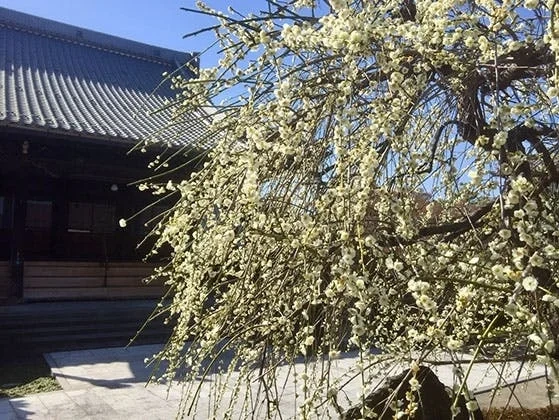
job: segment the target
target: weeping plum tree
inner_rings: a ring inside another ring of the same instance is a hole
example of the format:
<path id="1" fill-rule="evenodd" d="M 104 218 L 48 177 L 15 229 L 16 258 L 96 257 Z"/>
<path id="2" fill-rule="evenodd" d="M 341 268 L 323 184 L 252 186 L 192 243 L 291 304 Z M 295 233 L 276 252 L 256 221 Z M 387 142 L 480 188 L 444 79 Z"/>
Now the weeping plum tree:
<path id="1" fill-rule="evenodd" d="M 213 16 L 221 59 L 217 67 L 202 69 L 193 80 L 170 75 L 177 94 L 171 125 L 203 107 L 213 111 L 206 136 L 214 145 L 205 151 L 200 169 L 182 181 L 152 188 L 178 195 L 178 202 L 156 229 L 159 236 L 154 253 L 163 246 L 172 248 L 172 259 L 160 272 L 171 289 L 161 311 L 176 322 L 170 342 L 158 356 L 169 361 L 168 380 L 181 370 L 186 387 L 183 414 L 209 408 L 201 377 L 220 370 L 224 379 L 212 381 L 211 400 L 225 417 L 285 415 L 285 398 L 301 418 L 338 414 L 354 404 L 365 419 L 390 408 L 397 418 L 412 417 L 419 407 L 417 373 L 425 362 L 443 353 L 450 364 L 464 356 L 504 359 L 517 356 L 545 364 L 555 374 L 559 323 L 559 224 L 557 151 L 559 7 L 555 0 L 266 0 L 254 14 L 214 10 L 201 3 L 189 12 Z M 386 399 L 386 408 L 372 407 L 367 402 L 375 376 L 396 365 L 411 368 L 405 378 L 409 391 Z M 346 351 L 355 351 L 353 370 L 361 391 L 352 396 L 332 371 L 338 357 Z M 469 369 L 457 369 L 453 401 L 465 398 L 469 410 L 476 408 L 464 379 Z M 295 372 L 296 391 L 288 394 L 287 374 Z M 220 365 L 220 355 L 230 353 L 231 363 Z"/>

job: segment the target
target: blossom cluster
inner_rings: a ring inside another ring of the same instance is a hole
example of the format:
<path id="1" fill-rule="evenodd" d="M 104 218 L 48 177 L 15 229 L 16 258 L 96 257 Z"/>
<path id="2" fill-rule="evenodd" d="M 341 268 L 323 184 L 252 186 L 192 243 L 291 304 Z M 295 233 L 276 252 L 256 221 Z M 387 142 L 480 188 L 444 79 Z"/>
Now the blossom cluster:
<path id="1" fill-rule="evenodd" d="M 559 330 L 555 313 L 559 300 L 559 212 L 557 204 L 556 138 L 558 30 L 552 22 L 558 6 L 552 1 L 501 1 L 419 0 L 412 2 L 328 1 L 270 2 L 268 11 L 241 19 L 234 13 L 217 12 L 200 3 L 201 11 L 218 19 L 217 38 L 223 53 L 219 67 L 201 70 L 194 80 L 171 76 L 178 95 L 173 107 L 175 121 L 214 100 L 211 132 L 216 142 L 195 172 L 170 186 L 181 197 L 158 229 L 157 249 L 168 246 L 173 250 L 170 263 L 159 272 L 170 288 L 170 303 L 164 304 L 164 313 L 176 322 L 172 339 L 159 356 L 169 361 L 168 379 L 173 379 L 181 366 L 188 366 L 187 381 L 207 374 L 203 362 L 230 349 L 234 360 L 224 371 L 240 368 L 238 387 L 256 378 L 274 382 L 276 370 L 283 362 L 333 360 L 342 352 L 353 349 L 370 358 L 371 349 L 396 362 L 421 363 L 429 354 L 473 351 L 474 356 L 487 347 L 499 358 L 524 345 L 540 360 L 554 368 L 555 341 Z M 332 387 L 320 393 L 328 374 L 325 370 L 316 390 L 306 379 L 299 406 L 301 417 L 310 417 L 336 394 Z M 419 385 L 411 381 L 412 395 L 394 408 L 410 415 L 416 408 Z M 281 398 L 281 392 L 267 384 L 267 403 Z M 231 399 L 242 399 L 237 387 Z M 363 378 L 363 394 L 370 384 Z"/>

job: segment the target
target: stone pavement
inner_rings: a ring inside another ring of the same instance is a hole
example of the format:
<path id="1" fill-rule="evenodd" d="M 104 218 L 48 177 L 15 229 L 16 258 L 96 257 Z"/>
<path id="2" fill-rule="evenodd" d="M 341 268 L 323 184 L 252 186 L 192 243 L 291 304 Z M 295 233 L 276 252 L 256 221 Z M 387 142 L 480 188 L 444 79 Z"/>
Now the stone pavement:
<path id="1" fill-rule="evenodd" d="M 0 420 L 29 419 L 53 420 L 73 419 L 138 419 L 174 419 L 179 407 L 181 392 L 180 385 L 169 387 L 162 384 L 145 384 L 152 370 L 145 367 L 144 360 L 160 350 L 160 345 L 143 346 L 50 353 L 45 356 L 63 390 L 0 401 Z M 491 392 L 502 365 L 475 364 L 469 377 L 468 386 L 475 391 L 481 406 L 488 406 L 491 400 Z M 547 405 L 543 366 L 535 366 L 531 372 L 531 380 L 519 386 L 515 393 L 521 401 L 512 400 L 513 405 L 521 404 L 528 407 Z M 279 371 L 279 376 L 285 376 L 287 383 L 279 409 L 285 419 L 295 414 L 294 398 L 297 386 L 288 380 L 288 368 Z M 217 379 L 209 377 L 201 383 L 201 398 L 198 406 L 203 412 L 194 418 L 207 419 L 210 408 L 216 404 L 209 387 Z M 522 371 L 518 362 L 510 362 L 502 375 L 508 383 L 525 380 L 529 374 L 525 367 Z M 356 360 L 351 354 L 336 361 L 333 371 L 333 376 L 345 377 Z M 451 386 L 453 379 L 452 368 L 448 366 L 437 366 L 436 371 L 442 382 Z M 492 401 L 494 406 L 504 405 L 510 393 L 505 390 Z M 360 389 L 360 383 L 350 383 L 345 389 L 350 394 Z M 256 418 L 265 417 L 262 411 Z M 301 371 L 301 366 L 295 366 Z"/>

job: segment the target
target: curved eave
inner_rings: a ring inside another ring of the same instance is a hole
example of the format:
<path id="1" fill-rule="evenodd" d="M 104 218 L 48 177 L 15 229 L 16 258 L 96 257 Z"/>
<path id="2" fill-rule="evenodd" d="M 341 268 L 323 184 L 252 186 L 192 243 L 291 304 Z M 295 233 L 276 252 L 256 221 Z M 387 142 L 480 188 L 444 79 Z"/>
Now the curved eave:
<path id="1" fill-rule="evenodd" d="M 42 126 L 28 125 L 24 125 L 7 121 L 0 121 L 0 127 L 4 128 L 8 128 L 10 132 L 17 133 L 23 135 L 36 135 L 60 139 L 75 140 L 81 140 L 89 142 L 94 142 L 119 146 L 125 146 L 129 147 L 138 143 L 141 139 L 133 139 L 121 137 L 117 137 L 77 131 L 68 130 L 57 128 L 51 128 Z"/>

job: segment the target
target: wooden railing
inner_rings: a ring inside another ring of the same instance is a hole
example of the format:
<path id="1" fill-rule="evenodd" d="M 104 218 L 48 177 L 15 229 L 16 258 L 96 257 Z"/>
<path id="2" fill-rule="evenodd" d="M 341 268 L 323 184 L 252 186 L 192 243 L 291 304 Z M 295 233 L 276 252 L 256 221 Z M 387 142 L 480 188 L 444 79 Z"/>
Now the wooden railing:
<path id="1" fill-rule="evenodd" d="M 59 261 L 26 261 L 23 275 L 24 299 L 29 300 L 82 299 L 149 298 L 162 296 L 165 289 L 161 281 L 146 284 L 142 281 L 154 272 L 155 264 L 136 262 L 111 262 L 107 263 Z"/>

